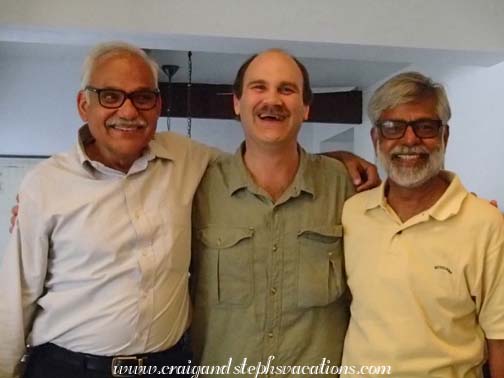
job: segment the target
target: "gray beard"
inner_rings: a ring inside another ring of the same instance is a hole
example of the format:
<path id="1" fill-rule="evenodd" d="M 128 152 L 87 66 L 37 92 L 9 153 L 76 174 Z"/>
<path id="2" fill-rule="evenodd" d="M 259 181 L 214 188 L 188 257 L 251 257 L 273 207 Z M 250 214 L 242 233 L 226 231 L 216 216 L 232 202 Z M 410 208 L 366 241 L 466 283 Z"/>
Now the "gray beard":
<path id="1" fill-rule="evenodd" d="M 378 140 L 376 153 L 379 162 L 387 173 L 389 179 L 401 187 L 410 188 L 415 188 L 422 185 L 437 175 L 443 169 L 445 154 L 445 145 L 443 140 L 440 146 L 430 153 L 425 147 L 417 146 L 413 147 L 399 146 L 395 147 L 389 154 L 384 154 L 381 149 L 380 140 Z M 429 153 L 429 157 L 425 163 L 417 167 L 404 167 L 397 164 L 389 157 L 393 154 L 398 152 L 416 152 Z"/>

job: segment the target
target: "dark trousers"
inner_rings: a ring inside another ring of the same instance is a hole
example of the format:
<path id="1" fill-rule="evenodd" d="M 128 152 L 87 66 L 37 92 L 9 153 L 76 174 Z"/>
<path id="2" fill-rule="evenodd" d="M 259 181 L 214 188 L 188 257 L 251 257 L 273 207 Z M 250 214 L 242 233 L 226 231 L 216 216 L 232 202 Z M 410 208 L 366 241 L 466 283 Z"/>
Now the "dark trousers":
<path id="1" fill-rule="evenodd" d="M 146 378 L 167 376 L 190 377 L 190 374 L 177 373 L 174 369 L 169 375 L 169 367 L 174 366 L 187 367 L 192 355 L 179 344 L 167 351 L 136 356 L 143 358 L 145 370 L 141 370 L 136 363 L 129 364 L 132 360 L 125 359 L 113 362 L 112 357 L 105 357 L 73 352 L 52 344 L 46 344 L 36 347 L 31 351 L 23 378 L 101 378 L 124 377 L 142 377 Z M 117 375 L 112 375 L 113 370 Z"/>

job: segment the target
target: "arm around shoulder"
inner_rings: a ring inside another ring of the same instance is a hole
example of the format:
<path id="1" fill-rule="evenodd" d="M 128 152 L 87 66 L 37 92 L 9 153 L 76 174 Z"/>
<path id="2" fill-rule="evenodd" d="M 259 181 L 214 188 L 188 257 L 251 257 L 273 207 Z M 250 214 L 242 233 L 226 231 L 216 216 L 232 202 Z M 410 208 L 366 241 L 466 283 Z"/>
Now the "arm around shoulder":
<path id="1" fill-rule="evenodd" d="M 373 188 L 379 185 L 381 181 L 379 177 L 377 167 L 373 164 L 362 158 L 350 152 L 344 151 L 333 151 L 322 154 L 324 155 L 341 161 L 345 166 L 352 181 L 356 191 L 359 192 Z"/>

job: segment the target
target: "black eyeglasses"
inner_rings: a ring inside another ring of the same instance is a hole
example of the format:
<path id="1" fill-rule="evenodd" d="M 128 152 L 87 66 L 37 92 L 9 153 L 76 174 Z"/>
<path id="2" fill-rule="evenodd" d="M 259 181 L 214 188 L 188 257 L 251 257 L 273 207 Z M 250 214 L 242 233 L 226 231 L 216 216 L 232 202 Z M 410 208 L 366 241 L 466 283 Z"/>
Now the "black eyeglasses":
<path id="1" fill-rule="evenodd" d="M 438 136 L 443 124 L 441 120 L 431 119 L 421 119 L 409 122 L 401 120 L 386 120 L 378 122 L 376 126 L 380 131 L 382 136 L 387 139 L 399 139 L 403 137 L 409 125 L 412 127 L 413 131 L 418 138 L 433 138 Z"/>
<path id="2" fill-rule="evenodd" d="M 135 107 L 139 110 L 149 110 L 155 108 L 159 94 L 159 90 L 141 90 L 129 93 L 121 90 L 104 88 L 105 89 L 100 89 L 90 86 L 86 86 L 85 90 L 93 92 L 97 94 L 100 105 L 109 109 L 115 109 L 120 107 L 123 105 L 127 98 L 129 98 Z"/>

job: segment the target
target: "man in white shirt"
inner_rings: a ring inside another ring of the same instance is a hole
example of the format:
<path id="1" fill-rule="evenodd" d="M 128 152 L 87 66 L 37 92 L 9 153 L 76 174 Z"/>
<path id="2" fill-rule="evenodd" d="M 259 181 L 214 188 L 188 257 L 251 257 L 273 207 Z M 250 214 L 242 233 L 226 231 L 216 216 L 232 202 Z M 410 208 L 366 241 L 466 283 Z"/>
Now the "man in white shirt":
<path id="1" fill-rule="evenodd" d="M 17 376 L 20 358 L 27 342 L 35 347 L 28 365 L 27 376 L 87 376 L 88 371 L 102 377 L 110 374 L 113 365 L 188 365 L 180 340 L 190 323 L 190 302 L 187 288 L 190 244 L 190 214 L 193 195 L 208 162 L 218 152 L 174 134 L 154 134 L 161 104 L 157 87 L 157 67 L 140 49 L 126 44 L 104 44 L 92 51 L 85 64 L 81 90 L 77 99 L 79 115 L 87 124 L 79 130 L 79 143 L 69 152 L 53 156 L 30 172 L 21 185 L 18 224 L 8 246 L 1 269 L 0 299 L 2 303 L 0 314 L 0 378 Z M 112 360 L 112 356 L 136 356 L 132 358 Z"/>
<path id="2" fill-rule="evenodd" d="M 25 376 L 30 378 L 63 376 L 84 377 L 105 377 L 125 372 L 122 368 L 131 368 L 128 372 L 157 375 L 162 366 L 186 366 L 189 358 L 180 341 L 190 322 L 190 304 L 188 292 L 188 271 L 190 255 L 191 207 L 194 193 L 208 163 L 219 152 L 172 133 L 154 134 L 161 106 L 157 84 L 157 66 L 141 50 L 126 43 L 99 44 L 86 59 L 81 88 L 77 100 L 79 114 L 86 124 L 79 130 L 79 141 L 73 150 L 52 157 L 35 168 L 24 180 L 19 193 L 20 201 L 18 222 L 4 257 L 0 272 L 0 378 L 20 376 L 20 359 L 28 342 L 33 348 Z M 180 370 L 170 375 L 184 375 Z"/>

